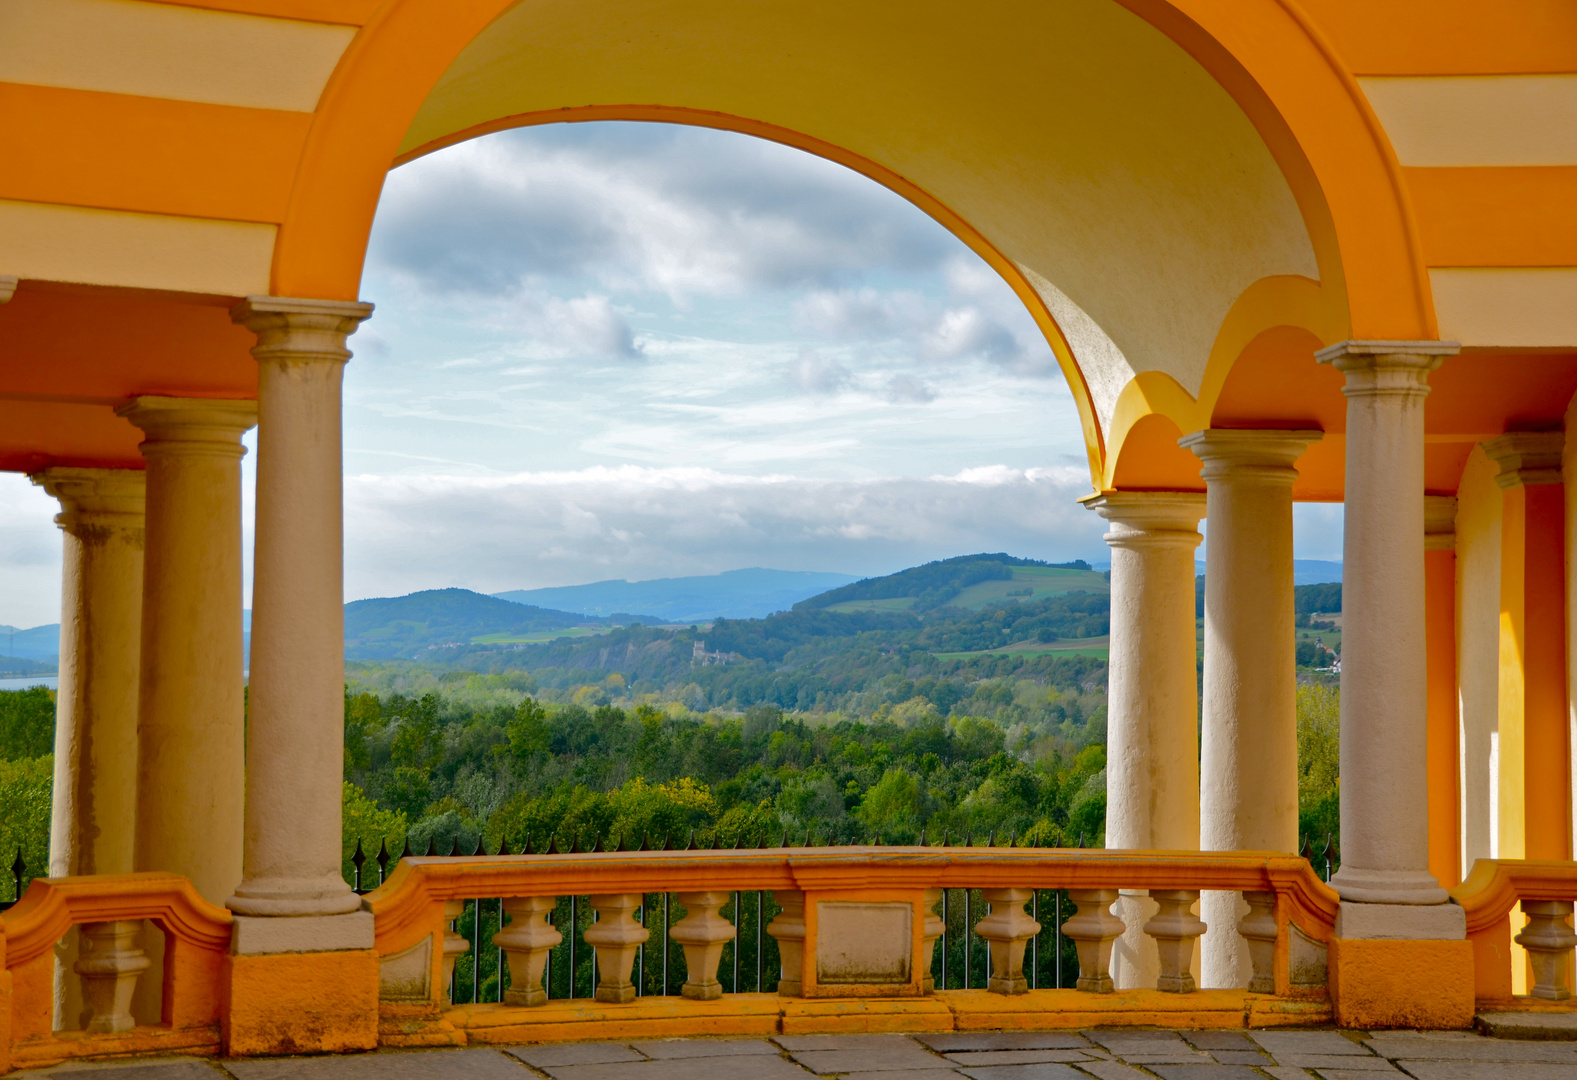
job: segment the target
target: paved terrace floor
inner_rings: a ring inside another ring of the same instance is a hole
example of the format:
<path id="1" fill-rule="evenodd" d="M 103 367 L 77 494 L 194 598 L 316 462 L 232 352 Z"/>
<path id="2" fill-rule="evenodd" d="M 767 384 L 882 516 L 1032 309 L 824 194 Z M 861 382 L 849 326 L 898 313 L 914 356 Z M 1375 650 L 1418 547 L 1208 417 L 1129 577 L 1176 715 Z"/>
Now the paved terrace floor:
<path id="1" fill-rule="evenodd" d="M 1232 1031 L 1158 1031 L 1127 1029 L 1073 1032 L 883 1035 L 781 1036 L 768 1039 L 688 1039 L 386 1052 L 339 1056 L 209 1061 L 191 1058 L 106 1064 L 82 1063 L 17 1074 L 27 1080 L 54 1074 L 65 1080 L 559 1080 L 812 1080 L 817 1077 L 851 1080 L 954 1080 L 1267 1080 L 1382 1080 L 1390 1076 L 1429 1080 L 1577 1080 L 1577 1042 L 1506 1040 L 1465 1033 L 1365 1032 L 1324 1030 Z"/>

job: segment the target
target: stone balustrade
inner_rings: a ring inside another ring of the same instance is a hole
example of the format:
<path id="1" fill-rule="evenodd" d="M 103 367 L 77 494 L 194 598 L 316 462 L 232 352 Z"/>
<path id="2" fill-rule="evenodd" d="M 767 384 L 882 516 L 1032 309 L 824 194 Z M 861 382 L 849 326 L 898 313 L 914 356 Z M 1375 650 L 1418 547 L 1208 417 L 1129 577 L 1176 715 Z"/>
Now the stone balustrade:
<path id="1" fill-rule="evenodd" d="M 436 1012 L 452 1005 L 453 960 L 472 947 L 454 927 L 468 900 L 479 915 L 485 897 L 514 919 L 484 943 L 474 917 L 469 924 L 476 946 L 500 949 L 511 988 L 496 995 L 507 1006 L 540 1007 L 556 996 L 544 978 L 576 935 L 594 955 L 596 1003 L 630 1005 L 639 997 L 645 950 L 664 948 L 662 933 L 683 951 L 685 977 L 678 996 L 705 1003 L 730 995 L 718 968 L 737 932 L 741 897 L 755 891 L 758 928 L 776 942 L 779 961 L 775 988 L 780 998 L 923 998 L 937 993 L 938 944 L 949 933 L 941 911 L 949 890 L 964 890 L 977 906 L 964 925 L 984 946 L 984 991 L 1009 998 L 1030 992 L 1025 953 L 1047 927 L 1048 905 L 1032 910 L 1043 890 L 1065 890 L 1061 934 L 1077 944 L 1079 992 L 1113 994 L 1113 946 L 1127 926 L 1112 910 L 1120 892 L 1147 890 L 1160 909 L 1141 929 L 1155 941 L 1160 957 L 1159 991 L 1180 996 L 1196 992 L 1196 944 L 1207 928 L 1197 915 L 1201 889 L 1242 891 L 1251 909 L 1236 929 L 1250 942 L 1255 992 L 1292 998 L 1323 995 L 1325 945 L 1331 934 L 1337 899 L 1302 858 L 1265 853 L 1163 853 L 1005 848 L 847 848 L 704 850 L 409 858 L 364 902 L 375 917 L 384 1003 L 404 1015 L 423 1003 Z M 661 929 L 650 929 L 646 906 L 652 896 L 665 897 Z M 597 920 L 584 928 L 560 898 L 577 898 L 580 911 L 595 910 Z M 577 994 L 573 953 L 568 953 L 570 997 Z M 761 896 L 770 896 L 778 914 L 768 922 Z M 667 922 L 668 898 L 684 916 Z M 546 921 L 560 910 L 557 928 Z"/>
<path id="2" fill-rule="evenodd" d="M 1307 1023 L 1330 1017 L 1324 958 L 1334 925 L 1337 898 L 1302 858 L 1271 853 L 1182 853 L 1029 848 L 821 848 L 408 858 L 363 902 L 374 918 L 381 1043 L 391 1045 L 600 1038 L 609 1030 L 666 1034 L 836 1029 L 856 1001 L 863 1016 L 905 1009 L 904 1030 L 1059 1024 L 1056 1014 L 1124 1023 L 1124 1010 L 1196 1024 L 1210 1010 L 1239 1023 Z M 173 874 L 132 874 L 36 880 L 21 902 L 0 917 L 0 1072 L 77 1058 L 226 1051 L 226 1013 L 241 995 L 267 992 L 239 982 L 230 965 L 234 920 Z M 1451 896 L 1466 914 L 1480 1008 L 1519 1008 L 1517 994 L 1557 1002 L 1572 998 L 1577 863 L 1485 860 Z M 1244 991 L 1198 988 L 1199 893 L 1208 889 L 1237 890 L 1250 908 L 1237 924 L 1252 961 L 1253 981 Z M 1160 974 L 1154 989 L 1113 993 L 1113 946 L 1127 930 L 1119 898 L 1145 892 L 1155 910 L 1140 929 L 1156 944 Z M 1026 949 L 1058 916 L 1078 955 L 1075 987 L 1037 991 L 1026 974 Z M 756 892 L 754 935 L 775 946 L 780 961 L 757 993 L 737 993 L 740 898 Z M 648 926 L 646 905 L 661 905 L 666 936 L 683 955 L 683 983 L 660 1003 L 638 996 L 649 950 L 663 948 L 664 935 Z M 483 950 L 496 950 L 508 978 L 495 1003 L 450 1002 L 457 964 Z M 983 987 L 960 991 L 937 979 L 946 936 L 966 929 L 984 944 Z M 549 994 L 550 957 L 579 940 L 595 974 L 575 1001 L 558 1001 Z M 81 952 L 66 977 L 81 979 L 82 1018 L 56 1017 L 57 945 L 80 927 Z M 505 923 L 489 940 L 466 937 L 457 925 L 478 897 L 494 898 Z M 133 1019 L 143 982 L 158 986 L 158 1022 Z M 1525 957 L 1530 975 L 1524 988 L 1512 976 Z M 1064 899 L 1056 907 L 1035 901 L 1048 889 Z M 734 979 L 720 971 L 733 944 Z M 555 927 L 554 911 L 580 912 Z M 150 949 L 149 933 L 162 935 L 162 950 Z"/>

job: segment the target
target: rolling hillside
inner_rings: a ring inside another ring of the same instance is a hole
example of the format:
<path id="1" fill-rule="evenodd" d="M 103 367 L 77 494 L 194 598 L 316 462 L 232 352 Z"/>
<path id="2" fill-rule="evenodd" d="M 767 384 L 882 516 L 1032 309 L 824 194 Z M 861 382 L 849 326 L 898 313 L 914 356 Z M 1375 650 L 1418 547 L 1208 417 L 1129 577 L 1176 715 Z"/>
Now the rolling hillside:
<path id="1" fill-rule="evenodd" d="M 786 609 L 807 598 L 856 580 L 851 574 L 749 568 L 712 575 L 657 579 L 642 581 L 611 580 L 575 586 L 510 591 L 492 594 L 499 599 L 602 616 L 623 612 L 639 613 L 670 622 L 694 622 L 718 618 L 759 618 Z"/>
<path id="2" fill-rule="evenodd" d="M 410 659 L 436 659 L 435 651 L 469 646 L 479 640 L 494 646 L 520 644 L 560 637 L 605 632 L 616 625 L 658 621 L 634 616 L 604 618 L 519 604 L 462 589 L 427 590 L 396 598 L 378 598 L 352 602 L 345 607 L 346 656 L 353 659 L 397 658 Z"/>
<path id="3" fill-rule="evenodd" d="M 1085 561 L 1052 564 L 995 553 L 961 556 L 916 567 L 883 577 L 866 579 L 814 596 L 793 606 L 796 611 L 822 609 L 839 612 L 878 611 L 908 611 L 920 614 L 943 606 L 975 611 L 1008 600 L 1030 602 L 1080 591 L 1105 596 L 1110 590 L 1105 574 L 1093 571 Z"/>

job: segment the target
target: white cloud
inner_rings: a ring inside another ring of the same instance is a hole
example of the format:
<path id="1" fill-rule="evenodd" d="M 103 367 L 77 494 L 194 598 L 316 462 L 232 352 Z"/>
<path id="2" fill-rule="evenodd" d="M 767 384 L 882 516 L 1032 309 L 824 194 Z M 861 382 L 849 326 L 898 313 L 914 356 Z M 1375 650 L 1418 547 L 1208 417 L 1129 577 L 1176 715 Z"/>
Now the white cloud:
<path id="1" fill-rule="evenodd" d="M 639 578 L 713 572 L 750 565 L 882 574 L 934 558 L 976 551 L 1005 551 L 1040 558 L 1100 557 L 1102 523 L 1074 501 L 1086 488 L 1078 468 L 1019 470 L 998 466 L 946 476 L 841 481 L 809 480 L 788 475 L 747 476 L 710 469 L 623 466 L 497 476 L 353 476 L 347 478 L 347 588 L 350 599 L 454 584 L 485 591 L 575 583 L 602 577 Z"/>
<path id="2" fill-rule="evenodd" d="M 804 393 L 825 395 L 834 393 L 846 387 L 851 381 L 851 372 L 841 364 L 831 361 L 811 350 L 805 350 L 787 366 L 787 380 L 792 387 Z"/>

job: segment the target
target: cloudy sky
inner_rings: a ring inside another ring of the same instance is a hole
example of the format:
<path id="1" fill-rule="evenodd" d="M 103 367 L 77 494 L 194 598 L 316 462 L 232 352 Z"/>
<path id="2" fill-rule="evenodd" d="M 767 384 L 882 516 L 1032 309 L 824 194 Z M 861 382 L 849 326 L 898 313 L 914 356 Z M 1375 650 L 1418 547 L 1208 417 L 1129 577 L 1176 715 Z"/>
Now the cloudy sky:
<path id="1" fill-rule="evenodd" d="M 389 176 L 374 231 L 362 292 L 379 310 L 350 343 L 357 355 L 346 370 L 347 594 L 350 599 L 455 585 L 486 591 L 715 572 L 749 566 L 881 574 L 934 558 L 985 550 L 1056 560 L 1105 557 L 1099 520 L 1073 502 L 1089 485 L 1074 405 L 1049 348 L 1009 288 L 958 240 L 904 200 L 840 165 L 742 135 L 662 125 L 599 123 L 540 127 L 488 136 L 404 166 Z M 48 500 L 17 477 L 0 484 L 0 553 L 17 584 L 0 603 L 0 621 L 24 626 L 58 619 L 59 546 Z M 1339 558 L 1339 508 L 1300 513 L 1300 557 Z"/>

